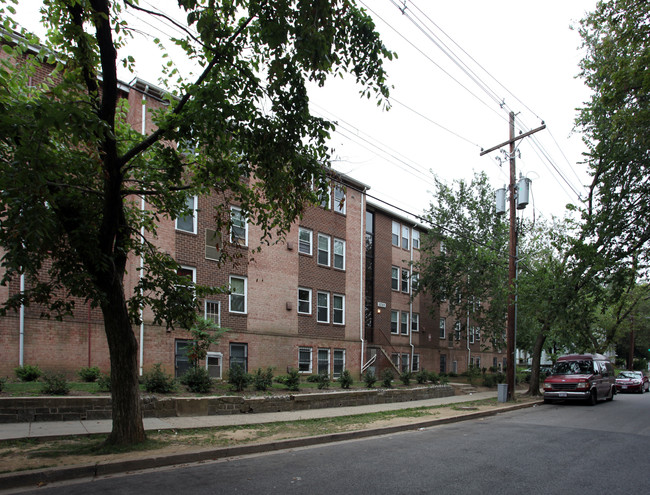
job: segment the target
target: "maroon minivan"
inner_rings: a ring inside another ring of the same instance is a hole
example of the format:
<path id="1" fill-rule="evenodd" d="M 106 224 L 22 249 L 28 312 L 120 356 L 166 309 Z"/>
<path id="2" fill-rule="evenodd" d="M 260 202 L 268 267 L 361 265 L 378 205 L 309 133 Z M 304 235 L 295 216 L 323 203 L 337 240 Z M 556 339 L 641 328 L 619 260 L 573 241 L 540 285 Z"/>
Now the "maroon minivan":
<path id="1" fill-rule="evenodd" d="M 606 357 L 600 354 L 574 354 L 560 357 L 554 365 L 550 375 L 544 380 L 544 402 L 549 403 L 554 401 L 575 400 L 583 400 L 594 406 L 600 400 L 612 400 L 616 392 L 615 371 L 612 365 Z"/>

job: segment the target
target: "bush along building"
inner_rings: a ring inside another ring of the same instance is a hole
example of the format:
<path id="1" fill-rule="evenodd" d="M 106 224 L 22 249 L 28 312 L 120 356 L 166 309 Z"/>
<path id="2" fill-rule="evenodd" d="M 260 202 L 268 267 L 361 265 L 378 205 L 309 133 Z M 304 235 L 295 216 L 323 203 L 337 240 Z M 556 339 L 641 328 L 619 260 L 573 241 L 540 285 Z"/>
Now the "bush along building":
<path id="1" fill-rule="evenodd" d="M 193 283 L 228 289 L 200 301 L 202 316 L 229 330 L 209 350 L 202 363 L 213 378 L 225 378 L 228 369 L 236 364 L 248 371 L 271 366 L 276 374 L 284 374 L 291 367 L 306 375 L 324 372 L 337 379 L 345 368 L 357 377 L 369 370 L 379 376 L 386 368 L 397 374 L 406 371 L 464 372 L 470 366 L 502 368 L 504 354 L 487 349 L 478 329 L 465 322 L 452 320 L 445 305 L 433 306 L 424 295 L 416 295 L 418 277 L 411 265 L 420 259 L 420 246 L 427 227 L 366 200 L 367 185 L 333 171 L 329 193 L 323 195 L 321 204 L 310 206 L 282 240 L 269 244 L 261 242 L 262 233 L 255 223 L 247 221 L 237 204 L 229 204 L 227 195 L 217 194 L 189 197 L 187 206 L 191 214 L 174 220 L 160 215 L 156 236 L 146 239 L 176 259 L 188 281 L 188 291 Z M 28 364 L 73 377 L 81 367 L 97 366 L 106 373 L 111 368 L 101 313 L 82 300 L 76 300 L 73 316 L 58 320 L 41 318 L 42 309 L 35 303 L 0 317 L 0 376 L 12 376 L 16 367 Z M 189 333 L 153 324 L 153 313 L 145 306 L 141 311 L 143 323 L 135 329 L 139 350 L 139 365 L 141 375 L 158 363 L 169 373 L 180 376 L 189 368 L 187 349 L 192 340 Z M 128 101 L 127 123 L 144 135 L 153 131 L 152 113 L 166 104 L 163 91 L 138 78 L 130 84 L 119 83 L 120 98 Z M 124 289 L 132 293 L 147 268 L 139 257 L 130 257 Z M 5 301 L 34 282 L 20 277 L 0 287 L 0 300 Z M 224 213 L 230 216 L 229 231 L 218 231 L 214 215 Z M 35 85 L 50 72 L 46 63 L 42 72 L 35 74 Z M 152 206 L 134 197 L 144 210 Z"/>

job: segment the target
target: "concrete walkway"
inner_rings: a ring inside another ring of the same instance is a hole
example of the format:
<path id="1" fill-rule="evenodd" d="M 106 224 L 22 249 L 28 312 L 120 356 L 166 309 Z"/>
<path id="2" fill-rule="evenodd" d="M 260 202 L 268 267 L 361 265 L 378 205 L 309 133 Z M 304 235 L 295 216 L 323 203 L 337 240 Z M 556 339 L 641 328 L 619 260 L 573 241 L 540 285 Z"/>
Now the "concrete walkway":
<path id="1" fill-rule="evenodd" d="M 406 402 L 367 405 L 359 406 L 265 413 L 161 418 L 144 418 L 145 431 L 160 430 L 202 428 L 244 425 L 313 419 L 346 416 L 369 413 L 460 403 L 497 397 L 497 391 L 491 391 L 463 395 Z M 5 440 L 44 438 L 110 433 L 112 425 L 112 420 L 83 420 L 79 421 L 13 423 L 0 424 L 0 441 Z"/>

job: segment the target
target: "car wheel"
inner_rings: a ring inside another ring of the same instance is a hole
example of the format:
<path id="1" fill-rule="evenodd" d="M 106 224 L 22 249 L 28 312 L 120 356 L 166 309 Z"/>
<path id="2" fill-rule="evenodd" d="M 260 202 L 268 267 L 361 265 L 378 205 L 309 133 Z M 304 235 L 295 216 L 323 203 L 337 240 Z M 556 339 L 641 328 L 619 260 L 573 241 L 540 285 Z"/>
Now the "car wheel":
<path id="1" fill-rule="evenodd" d="M 597 404 L 597 394 L 596 390 L 592 390 L 590 395 L 587 401 L 589 405 L 594 406 Z"/>

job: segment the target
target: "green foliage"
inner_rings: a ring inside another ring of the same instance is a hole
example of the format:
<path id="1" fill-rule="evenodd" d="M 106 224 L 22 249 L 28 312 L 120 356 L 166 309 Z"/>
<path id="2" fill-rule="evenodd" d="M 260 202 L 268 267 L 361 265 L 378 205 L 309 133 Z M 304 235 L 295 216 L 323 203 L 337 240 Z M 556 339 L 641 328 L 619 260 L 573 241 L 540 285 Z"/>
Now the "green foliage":
<path id="1" fill-rule="evenodd" d="M 319 374 L 313 374 L 306 377 L 306 381 L 310 383 L 318 383 L 320 378 Z"/>
<path id="2" fill-rule="evenodd" d="M 328 372 L 327 371 L 323 371 L 318 374 L 318 389 L 325 389 L 329 388 L 330 384 L 330 377 Z"/>
<path id="3" fill-rule="evenodd" d="M 345 369 L 342 373 L 339 379 L 340 386 L 344 389 L 348 389 L 353 385 L 354 381 L 351 373 L 349 370 Z"/>
<path id="4" fill-rule="evenodd" d="M 105 374 L 101 373 L 97 380 L 98 391 L 103 392 L 110 392 L 111 390 L 111 382 L 110 373 Z"/>
<path id="5" fill-rule="evenodd" d="M 492 388 L 496 387 L 500 383 L 505 383 L 506 379 L 505 374 L 498 372 L 500 373 L 491 373 L 483 375 L 483 386 Z"/>
<path id="6" fill-rule="evenodd" d="M 387 388 L 392 388 L 392 382 L 395 376 L 392 370 L 388 368 L 387 368 L 385 369 L 384 369 L 381 375 L 382 385 L 382 387 Z"/>
<path id="7" fill-rule="evenodd" d="M 474 385 L 481 376 L 481 369 L 475 366 L 470 366 L 469 370 L 467 372 L 468 380 L 470 384 Z"/>
<path id="8" fill-rule="evenodd" d="M 266 370 L 262 370 L 262 368 L 258 368 L 253 377 L 253 383 L 256 390 L 261 391 L 265 391 L 272 387 L 273 379 L 273 370 L 270 366 Z"/>
<path id="9" fill-rule="evenodd" d="M 228 371 L 228 383 L 231 385 L 232 389 L 238 392 L 241 392 L 246 389 L 251 382 L 252 382 L 253 378 L 249 373 L 245 372 L 243 367 L 235 363 Z"/>
<path id="10" fill-rule="evenodd" d="M 43 374 L 39 367 L 34 365 L 23 365 L 23 366 L 15 368 L 14 371 L 18 379 L 25 382 L 34 381 L 38 380 Z"/>
<path id="11" fill-rule="evenodd" d="M 7 382 L 7 378 L 5 377 L 0 377 L 0 391 L 1 393 L 4 389 Z"/>
<path id="12" fill-rule="evenodd" d="M 273 381 L 281 385 L 286 385 L 287 375 L 278 375 L 274 377 Z"/>
<path id="13" fill-rule="evenodd" d="M 101 373 L 98 367 L 82 367 L 77 373 L 81 379 L 85 382 L 95 382 L 99 377 Z"/>
<path id="14" fill-rule="evenodd" d="M 197 393 L 207 393 L 211 391 L 213 385 L 213 381 L 209 374 L 207 369 L 203 367 L 193 366 L 180 378 L 180 382 L 187 387 L 190 392 Z"/>
<path id="15" fill-rule="evenodd" d="M 368 369 L 363 375 L 362 378 L 367 388 L 373 388 L 376 382 L 377 382 L 377 378 L 375 374 L 372 370 Z"/>
<path id="16" fill-rule="evenodd" d="M 411 381 L 413 378 L 413 372 L 407 370 L 400 373 L 400 379 L 402 383 L 406 386 L 409 386 Z"/>
<path id="17" fill-rule="evenodd" d="M 211 320 L 203 318 L 197 318 L 196 323 L 188 330 L 192 337 L 192 341 L 187 348 L 187 356 L 192 367 L 197 367 L 200 361 L 206 358 L 209 347 L 213 344 L 217 344 L 221 335 L 223 335 L 227 330 L 220 327 Z"/>
<path id="18" fill-rule="evenodd" d="M 155 393 L 166 394 L 174 392 L 177 387 L 174 377 L 164 372 L 161 363 L 155 363 L 152 369 L 144 375 L 144 386 L 146 391 L 150 393 Z"/>
<path id="19" fill-rule="evenodd" d="M 60 373 L 45 373 L 43 376 L 43 385 L 41 389 L 41 394 L 52 395 L 66 395 L 69 393 L 70 389 L 69 385 L 64 375 Z"/>
<path id="20" fill-rule="evenodd" d="M 427 372 L 428 378 L 429 381 L 434 384 L 438 384 L 440 382 L 441 378 L 436 372 L 432 371 L 431 372 Z"/>
<path id="21" fill-rule="evenodd" d="M 284 383 L 290 391 L 298 391 L 300 384 L 300 375 L 298 370 L 293 368 L 289 368 L 288 373 L 286 379 Z"/>

